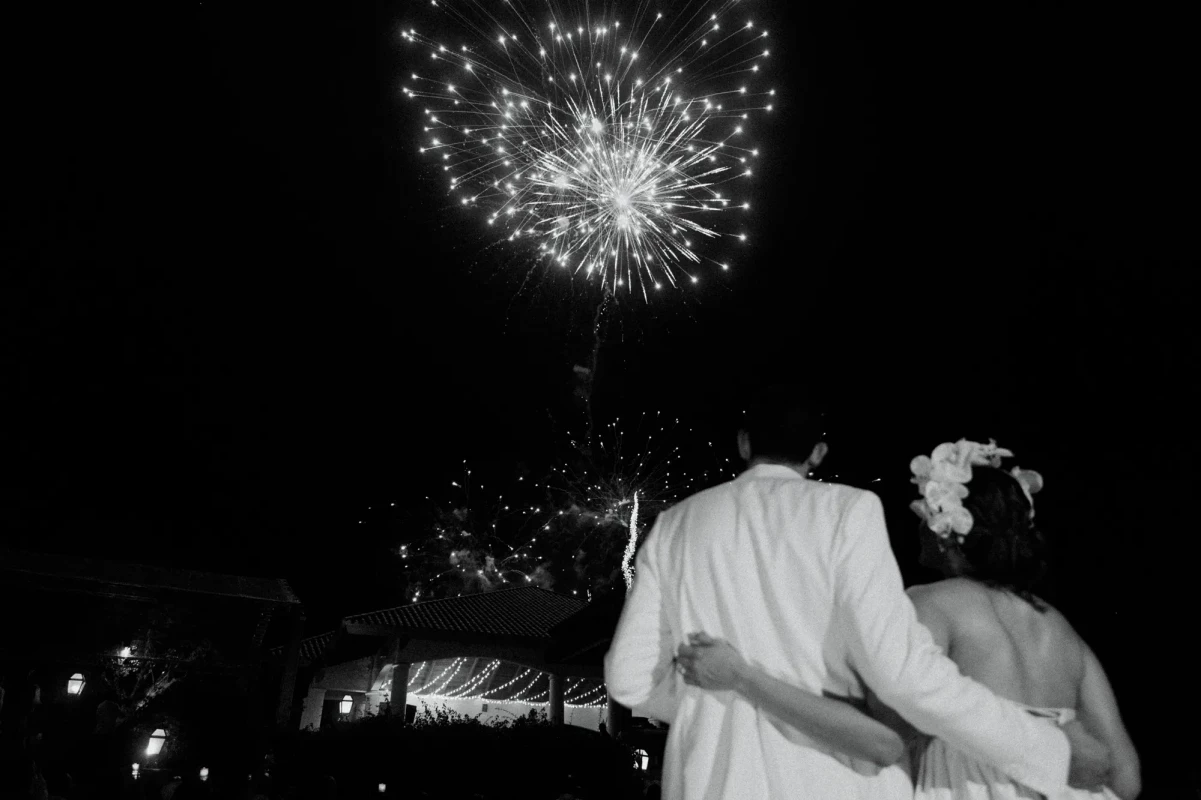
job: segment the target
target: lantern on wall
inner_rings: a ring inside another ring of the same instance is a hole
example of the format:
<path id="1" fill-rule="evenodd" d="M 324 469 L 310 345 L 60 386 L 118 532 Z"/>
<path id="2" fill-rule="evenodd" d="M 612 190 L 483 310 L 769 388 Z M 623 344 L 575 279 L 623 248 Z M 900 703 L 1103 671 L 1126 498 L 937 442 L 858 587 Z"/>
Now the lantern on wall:
<path id="1" fill-rule="evenodd" d="M 378 786 L 378 793 L 383 795 L 386 791 L 386 784 L 384 783 L 379 783 Z"/>
<path id="2" fill-rule="evenodd" d="M 342 715 L 350 715 L 353 705 L 353 698 L 349 695 L 345 695 L 339 704 L 339 710 Z"/>
<path id="3" fill-rule="evenodd" d="M 639 767 L 642 771 L 647 771 L 649 764 L 649 755 L 647 751 L 643 749 L 636 749 L 635 754 L 638 761 Z"/>
<path id="4" fill-rule="evenodd" d="M 70 677 L 67 683 L 67 690 L 68 694 L 75 695 L 81 694 L 85 681 L 84 676 L 80 673 L 76 673 Z"/>
<path id="5" fill-rule="evenodd" d="M 132 650 L 130 647 L 127 646 L 122 648 L 119 652 L 119 657 L 123 658 L 128 658 L 131 656 Z"/>
<path id="6" fill-rule="evenodd" d="M 209 769 L 206 767 L 202 767 L 199 772 L 199 777 L 202 782 L 207 780 L 209 776 Z"/>
<path id="7" fill-rule="evenodd" d="M 136 762 L 132 764 L 132 777 L 135 781 L 139 778 L 139 772 L 140 766 Z"/>
<path id="8" fill-rule="evenodd" d="M 165 742 L 166 734 L 164 729 L 159 728 L 154 730 L 150 736 L 146 751 L 147 756 L 153 756 L 160 753 Z"/>

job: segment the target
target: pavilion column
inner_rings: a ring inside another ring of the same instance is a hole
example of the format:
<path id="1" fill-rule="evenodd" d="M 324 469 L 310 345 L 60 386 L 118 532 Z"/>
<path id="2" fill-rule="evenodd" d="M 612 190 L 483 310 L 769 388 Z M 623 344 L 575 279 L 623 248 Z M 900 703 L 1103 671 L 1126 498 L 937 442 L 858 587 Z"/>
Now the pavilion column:
<path id="1" fill-rule="evenodd" d="M 632 715 L 631 711 L 608 695 L 607 719 L 606 722 L 608 733 L 612 738 L 617 739 L 620 735 L 627 727 Z"/>
<path id="2" fill-rule="evenodd" d="M 371 690 L 366 693 L 366 702 L 365 713 L 375 715 L 380 714 L 380 707 L 385 697 L 385 693 L 377 690 Z"/>
<path id="3" fill-rule="evenodd" d="M 321 726 L 324 700 L 326 695 L 326 689 L 311 685 L 304 700 L 303 708 L 300 725 L 300 730 L 306 730 L 311 727 L 315 730 L 319 730 Z"/>
<path id="4" fill-rule="evenodd" d="M 276 715 L 276 724 L 280 727 L 286 726 L 291 719 L 299 666 L 300 646 L 305 618 L 302 609 L 298 606 L 290 610 L 289 629 L 289 637 L 284 654 L 284 662 Z"/>
<path id="5" fill-rule="evenodd" d="M 405 716 L 407 703 L 407 689 L 409 681 L 410 663 L 398 663 L 393 667 L 391 691 L 389 703 L 389 714 L 398 716 L 403 720 Z"/>
<path id="6" fill-rule="evenodd" d="M 369 695 L 365 694 L 359 695 L 352 695 L 353 701 L 350 719 L 355 720 L 362 719 L 369 710 L 370 704 L 370 700 Z"/>
<path id="7" fill-rule="evenodd" d="M 549 691 L 549 716 L 551 724 L 560 725 L 564 724 L 564 680 L 563 676 L 557 674 L 551 673 L 549 677 L 550 686 Z"/>

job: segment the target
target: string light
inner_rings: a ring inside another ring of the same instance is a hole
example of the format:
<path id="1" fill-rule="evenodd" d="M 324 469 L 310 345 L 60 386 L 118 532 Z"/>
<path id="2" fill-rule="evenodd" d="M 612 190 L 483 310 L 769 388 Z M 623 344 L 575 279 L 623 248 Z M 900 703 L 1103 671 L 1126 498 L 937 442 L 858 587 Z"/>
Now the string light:
<path id="1" fill-rule="evenodd" d="M 438 685 L 434 690 L 410 690 L 409 696 L 426 703 L 442 701 L 480 701 L 492 703 L 510 703 L 531 706 L 545 706 L 549 704 L 549 689 L 537 689 L 544 682 L 549 680 L 549 674 L 530 668 L 525 668 L 504 683 L 496 686 L 490 685 L 504 662 L 497 659 L 490 660 L 472 678 L 469 674 L 461 687 L 448 689 L 465 666 L 466 658 L 456 658 L 433 680 L 425 683 L 430 686 Z M 574 708 L 596 708 L 607 705 L 607 688 L 603 682 L 595 682 L 590 679 L 578 678 L 569 684 L 564 692 L 564 706 Z M 415 671 L 419 673 L 424 669 L 427 673 L 433 668 L 433 662 L 425 662 Z M 511 695 L 505 696 L 506 690 L 522 682 L 527 682 Z"/>

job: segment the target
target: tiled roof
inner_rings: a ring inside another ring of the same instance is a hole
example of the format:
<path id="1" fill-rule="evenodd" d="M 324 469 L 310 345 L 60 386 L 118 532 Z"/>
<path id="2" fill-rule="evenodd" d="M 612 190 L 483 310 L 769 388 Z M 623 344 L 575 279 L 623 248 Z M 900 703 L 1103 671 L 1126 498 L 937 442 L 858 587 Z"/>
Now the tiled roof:
<path id="1" fill-rule="evenodd" d="M 546 655 L 549 660 L 583 664 L 600 664 L 616 629 L 624 604 L 624 596 L 614 593 L 593 600 L 581 611 L 555 627 L 550 634 L 554 641 Z"/>
<path id="2" fill-rule="evenodd" d="M 551 629 L 587 605 L 580 600 L 537 587 L 519 587 L 424 602 L 347 617 L 344 624 L 432 631 L 537 638 L 549 638 Z"/>
<path id="3" fill-rule="evenodd" d="M 304 663 L 310 663 L 323 654 L 335 635 L 336 631 L 329 631 L 322 634 L 302 639 L 300 643 L 299 662 Z M 271 649 L 271 653 L 276 656 L 283 656 L 286 646 L 279 646 Z"/>
<path id="4" fill-rule="evenodd" d="M 334 637 L 336 631 L 330 631 L 319 635 L 303 639 L 300 644 L 300 660 L 303 662 L 312 662 L 318 658 L 323 654 Z"/>

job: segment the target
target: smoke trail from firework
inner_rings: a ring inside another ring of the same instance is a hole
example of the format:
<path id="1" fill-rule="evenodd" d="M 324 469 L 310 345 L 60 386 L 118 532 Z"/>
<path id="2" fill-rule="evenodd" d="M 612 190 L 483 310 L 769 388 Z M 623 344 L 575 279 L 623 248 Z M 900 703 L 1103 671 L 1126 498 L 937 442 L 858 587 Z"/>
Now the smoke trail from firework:
<path id="1" fill-rule="evenodd" d="M 434 36 L 410 27 L 401 33 L 406 42 L 428 53 L 429 70 L 411 73 L 403 93 L 423 106 L 425 117 L 421 151 L 440 160 L 452 194 L 462 206 L 484 208 L 488 222 L 512 242 L 530 242 L 546 263 L 599 280 L 608 292 L 635 291 L 647 299 L 652 291 L 698 281 L 701 266 L 707 262 L 728 270 L 729 262 L 707 254 L 745 239 L 749 201 L 739 199 L 758 151 L 746 142 L 752 114 L 773 109 L 775 90 L 758 88 L 768 35 L 743 14 L 733 16 L 738 0 L 693 0 L 666 14 L 638 1 L 627 16 L 604 2 L 433 0 L 431 12 L 441 15 Z"/>

